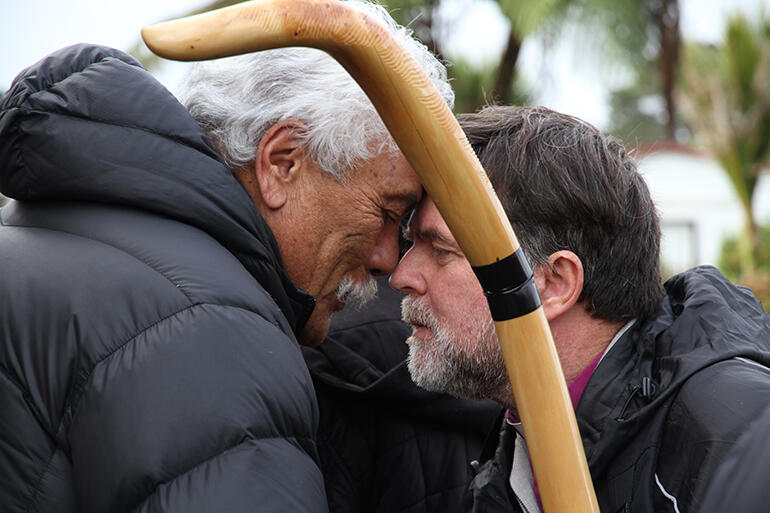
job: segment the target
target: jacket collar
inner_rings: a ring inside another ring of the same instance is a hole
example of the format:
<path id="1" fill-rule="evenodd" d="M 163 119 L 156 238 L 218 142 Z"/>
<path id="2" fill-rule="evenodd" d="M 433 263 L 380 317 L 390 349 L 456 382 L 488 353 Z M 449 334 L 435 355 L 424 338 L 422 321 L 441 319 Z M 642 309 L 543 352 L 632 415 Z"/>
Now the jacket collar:
<path id="1" fill-rule="evenodd" d="M 655 314 L 635 325 L 623 335 L 605 356 L 588 383 L 576 413 L 587 459 L 593 476 L 603 472 L 623 447 L 658 414 L 665 410 L 665 404 L 673 398 L 687 379 L 700 370 L 717 362 L 740 356 L 746 357 L 770 366 L 770 319 L 750 292 L 729 282 L 715 268 L 707 266 L 696 268 L 671 278 L 665 285 L 666 294 Z M 718 323 L 718 332 L 709 332 L 702 327 Z"/>

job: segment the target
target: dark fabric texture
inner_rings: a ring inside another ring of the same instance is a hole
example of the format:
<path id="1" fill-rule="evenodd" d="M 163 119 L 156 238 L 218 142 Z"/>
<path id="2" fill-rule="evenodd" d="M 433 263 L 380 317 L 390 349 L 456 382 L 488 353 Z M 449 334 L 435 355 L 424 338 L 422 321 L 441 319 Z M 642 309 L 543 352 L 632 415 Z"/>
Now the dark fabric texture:
<path id="1" fill-rule="evenodd" d="M 741 437 L 710 482 L 705 483 L 704 497 L 699 513 L 755 513 L 768 511 L 768 488 L 770 472 L 770 444 L 767 437 L 770 432 L 770 406 Z"/>
<path id="2" fill-rule="evenodd" d="M 381 280 L 378 296 L 362 309 L 348 307 L 334 317 L 327 339 L 317 348 L 302 348 L 316 387 L 320 410 L 319 449 L 331 513 L 451 513 L 461 511 L 463 491 L 470 474 L 470 461 L 478 457 L 482 442 L 501 409 L 495 402 L 464 400 L 425 391 L 412 382 L 405 361 L 408 350 L 405 340 L 412 330 L 400 320 L 400 294 L 389 288 L 385 280 Z"/>
<path id="3" fill-rule="evenodd" d="M 467 491 L 464 497 L 466 511 L 473 513 L 482 513 L 490 511 L 505 511 L 511 513 L 524 513 L 521 503 L 515 495 L 509 483 L 509 477 L 512 469 L 516 438 L 517 434 L 514 428 L 501 416 L 497 423 L 499 427 L 497 432 L 493 432 L 486 441 L 480 459 L 484 464 L 480 465 L 478 461 L 474 462 L 474 467 L 478 465 L 477 472 L 469 484 Z"/>
<path id="4" fill-rule="evenodd" d="M 654 316 L 637 322 L 610 350 L 595 371 L 582 396 L 576 412 L 578 423 L 601 511 L 605 513 L 626 512 L 674 512 L 674 500 L 679 513 L 698 511 L 711 478 L 725 461 L 739 437 L 770 403 L 770 318 L 749 290 L 730 284 L 714 267 L 703 266 L 672 277 L 665 285 L 667 295 Z M 494 474 L 478 474 L 475 480 L 508 480 L 507 471 Z M 483 511 L 512 511 L 504 507 L 494 507 Z M 493 458 L 481 465 L 492 465 Z"/>
<path id="5" fill-rule="evenodd" d="M 313 308 L 314 299 L 292 285 L 282 268 L 275 239 L 251 200 L 181 104 L 127 54 L 109 48 L 79 45 L 61 50 L 22 72 L 0 103 L 0 192 L 16 199 L 0 210 L 0 445 L 0 505 L 3 512 L 238 512 L 243 511 L 324 512 L 326 503 L 314 438 L 318 417 L 314 389 L 295 337 Z"/>

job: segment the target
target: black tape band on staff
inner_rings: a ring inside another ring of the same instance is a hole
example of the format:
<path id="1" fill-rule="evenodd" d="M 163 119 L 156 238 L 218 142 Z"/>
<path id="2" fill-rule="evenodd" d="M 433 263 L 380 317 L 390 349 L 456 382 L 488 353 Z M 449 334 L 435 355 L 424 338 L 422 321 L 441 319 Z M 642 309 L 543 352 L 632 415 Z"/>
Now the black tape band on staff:
<path id="1" fill-rule="evenodd" d="M 535 310 L 542 304 L 534 282 L 533 273 L 520 247 L 511 255 L 491 264 L 472 267 L 484 291 L 494 321 L 503 321 L 522 316 Z"/>

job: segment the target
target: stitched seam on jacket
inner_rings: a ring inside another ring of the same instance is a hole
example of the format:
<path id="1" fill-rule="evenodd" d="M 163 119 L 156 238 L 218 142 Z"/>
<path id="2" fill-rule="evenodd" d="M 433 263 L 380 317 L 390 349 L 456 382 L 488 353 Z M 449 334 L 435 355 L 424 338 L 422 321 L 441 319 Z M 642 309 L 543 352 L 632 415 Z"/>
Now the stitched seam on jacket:
<path id="1" fill-rule="evenodd" d="M 251 313 L 258 316 L 266 322 L 274 326 L 283 333 L 280 327 L 266 318 L 261 314 L 252 310 L 233 305 L 226 305 L 214 303 L 196 303 L 185 307 L 162 318 L 155 321 L 139 331 L 125 341 L 121 343 L 111 351 L 95 362 L 84 378 L 72 388 L 78 390 L 78 399 L 77 404 L 71 404 L 65 410 L 72 410 L 70 424 L 74 423 L 75 418 L 79 407 L 80 398 L 87 387 L 93 373 L 97 367 L 120 351 L 124 350 L 128 345 L 134 342 L 142 335 L 149 330 L 183 313 L 196 307 L 207 306 L 211 306 L 223 308 L 233 308 Z M 62 416 L 62 423 L 66 416 Z M 59 428 L 61 428 L 61 422 Z"/>
<path id="2" fill-rule="evenodd" d="M 169 282 L 177 290 L 189 300 L 190 304 L 187 308 L 198 305 L 209 305 L 233 308 L 253 313 L 261 317 L 284 333 L 284 331 L 279 323 L 274 322 L 269 319 L 260 311 L 236 305 L 221 303 L 216 303 L 209 301 L 197 301 L 190 297 L 180 284 L 179 286 L 169 277 L 150 263 L 129 252 L 123 248 L 104 241 L 65 230 L 31 225 L 13 224 L 15 225 L 2 225 L 4 226 L 36 229 L 45 230 L 62 233 L 77 237 L 100 244 L 114 249 L 138 261 L 154 271 Z M 274 298 L 259 284 L 263 297 L 275 303 Z M 136 336 L 147 328 L 143 328 L 133 336 Z M 279 312 L 281 308 L 276 306 Z M 159 322 L 165 319 L 160 319 Z"/>
<path id="3" fill-rule="evenodd" d="M 639 462 L 645 455 L 650 449 L 658 448 L 658 444 L 654 443 L 651 443 L 640 450 L 637 456 L 634 461 L 622 469 L 618 469 L 613 475 L 607 474 L 608 479 L 613 479 L 621 475 L 631 469 L 637 466 Z"/>
<path id="4" fill-rule="evenodd" d="M 32 505 L 40 490 L 40 485 L 45 475 L 49 469 L 55 455 L 57 451 L 61 450 L 60 446 L 47 430 L 43 427 L 43 431 L 54 441 L 54 447 L 48 460 L 36 474 L 35 480 L 27 485 L 28 501 L 24 511 L 28 512 Z M 15 387 L 20 391 L 26 405 L 31 408 L 33 407 L 26 398 L 27 392 L 25 388 L 18 382 L 14 379 L 10 373 L 4 366 L 0 365 L 0 373 Z M 37 422 L 39 423 L 37 416 L 33 414 Z"/>
<path id="5" fill-rule="evenodd" d="M 0 374 L 3 374 L 8 381 L 14 385 L 22 394 L 23 397 L 27 391 L 25 387 L 13 377 L 10 371 L 6 369 L 4 365 L 0 364 Z"/>
<path id="6" fill-rule="evenodd" d="M 123 342 L 119 343 L 116 347 L 94 363 L 83 378 L 73 385 L 73 389 L 68 400 L 69 403 L 64 411 L 72 410 L 70 424 L 74 423 L 78 410 L 80 399 L 85 391 L 94 372 L 98 366 L 126 347 L 147 331 L 160 324 L 200 304 L 197 303 L 192 305 L 187 306 L 153 322 L 147 326 L 141 329 Z M 77 404 L 70 402 L 77 394 Z M 62 424 L 66 416 L 66 414 L 62 418 Z"/>
<path id="7" fill-rule="evenodd" d="M 68 404 L 65 406 L 64 411 L 72 410 L 70 425 L 72 424 L 77 413 L 80 398 L 88 383 L 96 367 L 130 344 L 145 332 L 155 326 L 180 314 L 197 306 L 211 306 L 227 308 L 233 308 L 249 312 L 259 316 L 267 322 L 280 330 L 280 326 L 276 325 L 257 312 L 237 306 L 225 305 L 210 303 L 195 303 L 154 322 L 145 328 L 142 329 L 108 354 L 96 362 L 83 380 L 81 385 L 77 385 L 73 388 L 79 389 L 78 400 L 77 405 L 70 402 L 72 397 L 68 398 Z M 56 445 L 47 463 L 42 469 L 39 476 L 34 485 L 30 485 L 30 499 L 25 511 L 29 511 L 35 498 L 40 491 L 40 486 L 44 477 L 49 470 L 52 462 L 57 452 L 62 450 L 61 446 Z M 57 428 L 57 432 L 61 431 L 67 415 L 63 414 L 61 419 Z M 5 369 L 0 365 L 0 371 L 10 379 Z M 314 440 L 304 437 L 292 437 L 298 439 L 304 439 L 314 442 Z M 11 380 L 23 393 L 23 389 L 13 380 Z M 240 444 L 236 444 L 225 450 L 227 450 Z M 266 439 L 272 437 L 260 437 Z"/>
<path id="8" fill-rule="evenodd" d="M 77 114 L 70 112 L 66 112 L 54 110 L 47 110 L 28 107 L 21 106 L 16 107 L 23 112 L 25 116 L 32 114 L 37 115 L 55 115 L 80 120 L 85 122 L 101 124 L 118 127 L 137 130 L 163 138 L 185 148 L 197 149 L 189 143 L 189 139 L 178 136 L 174 136 L 146 127 L 140 126 L 136 124 L 122 123 L 115 120 L 111 120 Z M 214 156 L 199 150 L 196 150 L 203 156 L 225 167 L 225 165 Z M 28 135 L 25 130 L 25 135 Z"/>
<path id="9" fill-rule="evenodd" d="M 288 441 L 292 439 L 297 440 L 305 440 L 314 441 L 310 438 L 293 436 L 268 436 L 256 438 L 249 436 L 241 438 L 238 442 L 224 448 L 218 453 L 210 457 L 195 464 L 188 469 L 183 471 L 164 482 L 158 483 L 150 494 L 142 499 L 135 505 L 128 510 L 133 512 L 136 511 L 149 501 L 153 497 L 158 494 L 161 487 L 170 483 L 221 457 L 226 453 L 239 446 L 247 444 L 251 441 L 262 440 L 268 440 L 272 439 Z M 291 444 L 295 448 L 304 453 L 300 446 Z"/>
<path id="10" fill-rule="evenodd" d="M 143 264 L 150 269 L 154 271 L 166 280 L 188 300 L 191 304 L 195 304 L 194 299 L 190 297 L 180 284 L 175 283 L 171 278 L 147 261 L 121 247 L 109 242 L 67 230 L 42 226 L 21 224 L 11 226 L 17 227 L 44 230 L 61 233 L 96 243 L 113 249 Z"/>
<path id="11" fill-rule="evenodd" d="M 163 133 L 135 125 L 117 123 L 102 119 L 89 117 L 66 112 L 60 112 L 52 110 L 45 110 L 33 108 L 29 106 L 29 102 L 32 96 L 42 92 L 48 92 L 55 87 L 77 75 L 79 75 L 87 71 L 92 67 L 115 66 L 115 62 L 119 66 L 124 65 L 140 73 L 143 72 L 148 73 L 146 69 L 136 65 L 135 63 L 129 62 L 115 55 L 105 55 L 99 60 L 87 64 L 81 69 L 75 70 L 50 83 L 45 83 L 43 88 L 33 90 L 27 89 L 28 94 L 26 94 L 22 102 L 14 106 L 26 114 L 62 115 L 69 117 L 129 128 L 133 128 L 151 133 L 172 141 L 183 146 L 190 147 L 190 145 L 184 142 L 184 139 L 173 137 Z"/>
<path id="12" fill-rule="evenodd" d="M 30 511 L 40 493 L 42 486 L 41 486 L 44 478 L 49 472 L 54 459 L 57 453 L 62 451 L 62 448 L 57 444 L 51 454 L 45 466 L 41 470 L 37 479 L 35 480 L 34 485 L 30 484 L 30 491 L 29 500 L 24 510 L 27 513 Z"/>

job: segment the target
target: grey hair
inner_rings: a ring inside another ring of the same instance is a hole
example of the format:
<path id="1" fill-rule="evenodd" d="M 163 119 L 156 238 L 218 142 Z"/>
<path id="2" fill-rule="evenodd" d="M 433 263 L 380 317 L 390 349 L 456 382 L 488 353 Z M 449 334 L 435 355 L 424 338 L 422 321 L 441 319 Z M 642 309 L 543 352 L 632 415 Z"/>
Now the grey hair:
<path id="1" fill-rule="evenodd" d="M 193 69 L 181 87 L 180 98 L 196 121 L 202 126 L 228 164 L 235 168 L 245 166 L 254 160 L 260 140 L 271 126 L 282 121 L 295 119 L 305 123 L 306 129 L 301 135 L 310 157 L 322 169 L 341 180 L 360 163 L 381 154 L 397 154 L 397 147 L 368 97 L 342 66 L 325 52 L 311 48 L 297 47 L 270 50 L 199 63 Z M 349 0 L 344 3 L 378 21 L 407 49 L 426 73 L 451 108 L 454 102 L 454 94 L 448 82 L 445 66 L 421 43 L 413 38 L 410 29 L 397 25 L 382 6 L 358 0 Z"/>

